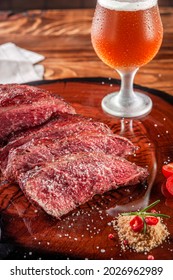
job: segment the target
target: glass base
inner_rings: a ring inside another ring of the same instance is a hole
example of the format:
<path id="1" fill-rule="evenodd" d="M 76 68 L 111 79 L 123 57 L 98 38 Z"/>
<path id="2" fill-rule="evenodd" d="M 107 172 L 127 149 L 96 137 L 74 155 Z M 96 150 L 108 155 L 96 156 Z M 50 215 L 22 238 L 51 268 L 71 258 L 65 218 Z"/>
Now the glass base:
<path id="1" fill-rule="evenodd" d="M 102 105 L 102 109 L 107 113 L 114 116 L 128 118 L 133 118 L 143 116 L 149 114 L 152 108 L 152 100 L 148 96 L 144 94 L 139 92 L 135 92 L 133 98 L 133 102 L 131 98 L 129 103 L 128 101 L 130 100 L 120 100 L 120 97 L 119 92 L 114 92 L 104 97 L 101 104 Z"/>

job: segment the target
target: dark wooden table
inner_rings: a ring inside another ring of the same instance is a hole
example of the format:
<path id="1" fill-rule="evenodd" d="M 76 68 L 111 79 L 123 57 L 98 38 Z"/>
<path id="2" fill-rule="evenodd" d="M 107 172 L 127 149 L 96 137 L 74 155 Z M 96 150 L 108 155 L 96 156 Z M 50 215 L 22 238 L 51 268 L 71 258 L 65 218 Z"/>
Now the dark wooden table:
<path id="1" fill-rule="evenodd" d="M 92 47 L 90 37 L 90 30 L 93 13 L 93 9 L 83 10 L 65 10 L 29 11 L 24 13 L 14 14 L 10 12 L 4 12 L 0 14 L 0 44 L 11 41 L 22 47 L 39 53 L 45 56 L 43 63 L 45 67 L 44 79 L 54 79 L 74 77 L 112 77 L 117 78 L 118 76 L 114 71 L 102 63 L 96 55 Z M 162 7 L 160 8 L 164 29 L 164 37 L 162 46 L 159 52 L 153 61 L 140 69 L 135 78 L 135 83 L 145 86 L 165 91 L 173 96 L 172 76 L 173 78 L 173 8 L 169 7 Z"/>
<path id="2" fill-rule="evenodd" d="M 128 191 L 123 188 L 106 194 L 102 197 L 97 196 L 91 201 L 77 209 L 71 214 L 60 221 L 53 219 L 29 203 L 17 185 L 0 182 L 0 208 L 2 216 L 0 223 L 2 234 L 2 242 L 0 242 L 0 258 L 27 259 L 47 258 L 112 259 L 147 259 L 147 255 L 142 253 L 138 254 L 128 251 L 122 253 L 117 236 L 113 242 L 108 239 L 108 235 L 114 231 L 110 225 L 112 218 L 105 210 L 118 204 L 127 207 L 139 207 L 143 204 L 160 199 L 160 206 L 155 207 L 160 211 L 171 216 L 167 222 L 170 233 L 169 242 L 153 250 L 152 253 L 156 259 L 173 259 L 173 198 L 166 193 L 164 185 L 165 181 L 160 169 L 164 163 L 173 160 L 173 112 L 172 108 L 173 102 L 173 89 L 172 85 L 173 71 L 173 8 L 161 8 L 161 13 L 165 30 L 163 44 L 160 51 L 154 60 L 139 70 L 135 80 L 138 90 L 143 90 L 152 97 L 154 105 L 151 114 L 140 120 L 122 120 L 105 115 L 101 109 L 100 102 L 105 94 L 118 88 L 120 83 L 106 78 L 118 76 L 98 59 L 91 45 L 90 32 L 93 10 L 74 10 L 30 11 L 26 13 L 16 14 L 5 12 L 0 14 L 0 44 L 11 41 L 22 47 L 44 55 L 46 59 L 42 62 L 45 67 L 45 83 L 34 83 L 36 85 L 60 94 L 73 105 L 78 113 L 86 116 L 95 118 L 108 124 L 114 132 L 127 137 L 140 147 L 137 153 L 132 159 L 139 165 L 148 167 L 150 173 L 147 189 L 142 187 L 132 188 Z"/>

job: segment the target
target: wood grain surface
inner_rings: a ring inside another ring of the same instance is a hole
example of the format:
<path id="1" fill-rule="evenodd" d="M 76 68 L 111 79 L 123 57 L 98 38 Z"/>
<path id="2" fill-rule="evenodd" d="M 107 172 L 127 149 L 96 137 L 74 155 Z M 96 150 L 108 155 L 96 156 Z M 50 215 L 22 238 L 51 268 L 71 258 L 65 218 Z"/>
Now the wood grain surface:
<path id="1" fill-rule="evenodd" d="M 168 220 L 164 221 L 167 225 L 170 233 L 169 240 L 150 252 L 157 259 L 173 259 L 173 199 L 165 190 L 164 184 L 165 180 L 161 172 L 161 168 L 163 164 L 173 160 L 173 125 L 172 121 L 173 117 L 173 98 L 165 93 L 136 86 L 139 91 L 143 90 L 152 98 L 154 105 L 152 111 L 148 116 L 135 120 L 114 118 L 103 113 L 100 104 L 104 95 L 119 88 L 119 82 L 111 79 L 82 79 L 81 78 L 61 80 L 44 84 L 38 83 L 37 86 L 47 89 L 62 96 L 75 107 L 77 113 L 94 118 L 107 124 L 116 133 L 129 138 L 133 143 L 139 147 L 138 151 L 128 159 L 142 166 L 148 168 L 150 174 L 146 185 L 141 185 L 130 187 L 120 188 L 115 191 L 111 191 L 101 196 L 97 195 L 91 200 L 65 216 L 61 220 L 57 220 L 48 215 L 28 201 L 17 185 L 10 184 L 1 178 L 0 193 L 0 208 L 1 216 L 0 223 L 1 231 L 0 258 L 7 259 L 70 259 L 116 259 L 120 260 L 131 259 L 136 259 L 143 260 L 147 259 L 147 254 L 141 253 L 136 253 L 129 250 L 123 252 L 117 235 L 112 226 L 112 222 L 114 215 L 121 211 L 135 210 L 143 207 L 160 198 L 161 202 L 156 206 L 156 210 L 171 216 Z M 110 240 L 107 236 L 111 233 L 115 235 L 114 240 Z M 108 210 L 113 207 L 115 210 Z"/>
<path id="2" fill-rule="evenodd" d="M 0 44 L 11 41 L 22 47 L 39 53 L 44 55 L 45 59 L 42 63 L 45 67 L 45 72 L 44 79 L 48 80 L 52 79 L 76 77 L 108 77 L 117 78 L 118 76 L 114 71 L 102 63 L 96 55 L 91 44 L 90 33 L 91 23 L 94 10 L 92 9 L 77 10 L 43 10 L 27 11 L 22 13 L 4 12 L 0 12 Z M 164 37 L 162 46 L 156 57 L 148 64 L 140 69 L 136 76 L 135 81 L 137 84 L 161 90 L 173 95 L 172 76 L 173 78 L 173 8 L 169 7 L 161 7 L 160 10 L 164 28 Z"/>
<path id="3" fill-rule="evenodd" d="M 38 1 L 32 0 L 28 1 L 14 0 L 8 0 L 4 1 L 1 1 L 0 4 L 0 9 L 3 10 L 15 10 L 19 11 L 29 9 L 61 9 L 80 8 L 94 8 L 96 4 L 96 0 L 72 0 L 74 1 L 65 0 L 61 1 L 57 0 L 50 0 L 52 1 L 46 0 L 36 0 Z M 173 0 L 159 0 L 159 5 L 168 6 L 172 6 L 173 4 Z"/>
<path id="4" fill-rule="evenodd" d="M 20 11 L 22 10 L 33 9 L 57 9 L 84 8 L 94 8 L 96 4 L 96 0 L 72 0 L 74 1 L 65 0 L 61 1 L 57 0 L 36 0 L 38 1 L 32 0 L 28 1 L 14 0 L 6 0 L 0 2 L 0 9 Z M 168 5 L 172 0 L 161 0 L 159 1 L 162 2 L 164 1 L 164 5 Z"/>

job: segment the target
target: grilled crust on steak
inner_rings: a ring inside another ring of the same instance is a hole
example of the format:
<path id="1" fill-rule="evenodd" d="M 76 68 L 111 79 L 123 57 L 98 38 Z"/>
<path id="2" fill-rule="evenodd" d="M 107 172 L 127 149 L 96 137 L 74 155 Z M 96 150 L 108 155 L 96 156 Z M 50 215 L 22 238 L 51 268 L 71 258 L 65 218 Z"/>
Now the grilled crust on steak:
<path id="1" fill-rule="evenodd" d="M 71 136 L 60 139 L 49 137 L 50 138 L 43 137 L 45 138 L 34 139 L 19 147 L 10 151 L 6 165 L 4 161 L 1 166 L 1 170 L 4 176 L 10 181 L 15 181 L 18 173 L 25 172 L 30 169 L 41 165 L 45 162 L 49 162 L 54 161 L 63 155 L 68 154 L 80 152 L 102 152 L 115 156 L 121 156 L 123 157 L 132 153 L 135 149 L 134 145 L 130 141 L 123 137 L 116 135 L 101 133 L 103 134 L 90 131 L 86 132 L 87 131 Z"/>
<path id="2" fill-rule="evenodd" d="M 75 154 L 62 156 L 56 161 L 51 163 L 47 163 L 43 166 L 34 168 L 25 173 L 21 173 L 18 177 L 18 182 L 21 188 L 29 199 L 35 202 L 49 214 L 57 218 L 61 217 L 74 209 L 79 205 L 84 203 L 92 198 L 96 194 L 101 194 L 109 190 L 128 185 L 134 185 L 145 180 L 148 174 L 146 169 L 139 167 L 135 164 L 130 162 L 123 158 L 115 157 L 101 153 L 77 153 Z"/>
<path id="3" fill-rule="evenodd" d="M 60 113 L 67 113 L 74 114 L 75 112 L 74 108 L 63 100 L 62 98 L 48 93 L 49 92 L 33 87 L 14 84 L 12 85 L 0 85 L 0 106 L 0 141 L 1 145 L 8 139 L 9 135 L 26 128 L 33 127 L 43 123 L 54 115 L 58 115 Z"/>

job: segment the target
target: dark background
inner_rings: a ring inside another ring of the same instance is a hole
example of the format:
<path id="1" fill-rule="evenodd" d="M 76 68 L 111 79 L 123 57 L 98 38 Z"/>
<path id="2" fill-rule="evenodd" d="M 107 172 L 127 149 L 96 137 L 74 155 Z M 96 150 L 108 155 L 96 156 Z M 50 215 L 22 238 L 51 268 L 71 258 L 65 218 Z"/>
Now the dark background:
<path id="1" fill-rule="evenodd" d="M 76 8 L 91 8 L 95 7 L 96 3 L 96 0 L 0 0 L 0 10 L 17 10 L 36 9 L 57 9 Z M 173 0 L 159 0 L 159 5 L 166 6 L 173 6 Z"/>

